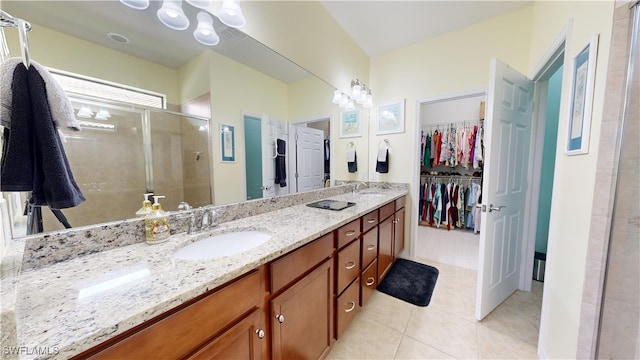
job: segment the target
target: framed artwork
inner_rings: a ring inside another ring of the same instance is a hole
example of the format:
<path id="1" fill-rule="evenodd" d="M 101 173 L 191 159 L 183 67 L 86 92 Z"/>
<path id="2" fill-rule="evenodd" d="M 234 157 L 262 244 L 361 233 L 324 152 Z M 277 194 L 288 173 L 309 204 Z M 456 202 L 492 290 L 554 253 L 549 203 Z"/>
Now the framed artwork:
<path id="1" fill-rule="evenodd" d="M 360 137 L 361 135 L 361 110 L 353 110 L 351 111 L 347 111 L 341 112 L 340 120 L 339 138 Z"/>
<path id="2" fill-rule="evenodd" d="M 376 134 L 378 135 L 385 134 L 400 133 L 404 132 L 404 98 L 402 101 L 381 105 L 378 107 L 377 118 L 377 128 Z"/>
<path id="3" fill-rule="evenodd" d="M 235 144 L 234 127 L 229 125 L 224 125 L 220 124 L 221 142 L 221 162 L 235 162 Z"/>
<path id="4" fill-rule="evenodd" d="M 588 154 L 592 108 L 598 40 L 597 33 L 590 41 L 574 58 L 573 63 L 571 90 L 571 95 L 568 131 L 567 146 L 566 151 L 567 155 Z"/>

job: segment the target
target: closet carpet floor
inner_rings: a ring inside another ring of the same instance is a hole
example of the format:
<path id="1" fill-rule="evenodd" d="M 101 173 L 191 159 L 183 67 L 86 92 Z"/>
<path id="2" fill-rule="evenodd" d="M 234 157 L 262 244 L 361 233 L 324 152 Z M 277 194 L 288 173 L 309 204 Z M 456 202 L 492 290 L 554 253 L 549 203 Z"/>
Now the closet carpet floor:
<path id="1" fill-rule="evenodd" d="M 531 292 L 517 291 L 481 322 L 474 320 L 477 271 L 421 258 L 413 260 L 437 267 L 440 272 L 430 305 L 426 307 L 419 307 L 376 291 L 332 348 L 326 359 L 536 359 L 542 295 L 542 283 L 534 281 Z"/>

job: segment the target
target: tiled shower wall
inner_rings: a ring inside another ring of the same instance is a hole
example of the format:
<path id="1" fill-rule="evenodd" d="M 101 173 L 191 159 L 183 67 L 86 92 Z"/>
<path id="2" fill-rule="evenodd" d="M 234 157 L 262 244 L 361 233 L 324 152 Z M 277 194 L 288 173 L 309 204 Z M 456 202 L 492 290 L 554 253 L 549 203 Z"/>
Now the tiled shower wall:
<path id="1" fill-rule="evenodd" d="M 597 174 L 592 215 L 581 312 L 577 357 L 581 359 L 594 358 L 639 358 L 638 347 L 640 315 L 639 277 L 640 269 L 639 189 L 640 177 L 640 85 L 637 74 L 631 87 L 633 91 L 628 95 L 631 100 L 623 132 L 624 107 L 632 16 L 628 3 L 619 3 L 615 11 L 605 97 L 605 104 L 598 157 Z M 598 327 L 602 328 L 598 346 Z M 639 67 L 636 60 L 636 73 Z"/>

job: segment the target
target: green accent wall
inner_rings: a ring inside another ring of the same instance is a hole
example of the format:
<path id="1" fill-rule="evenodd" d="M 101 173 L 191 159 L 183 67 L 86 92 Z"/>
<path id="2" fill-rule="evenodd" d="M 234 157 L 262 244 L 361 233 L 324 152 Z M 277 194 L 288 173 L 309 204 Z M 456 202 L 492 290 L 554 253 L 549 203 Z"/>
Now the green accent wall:
<path id="1" fill-rule="evenodd" d="M 544 144 L 540 185 L 540 189 L 535 251 L 546 254 L 549 230 L 549 223 L 553 185 L 555 162 L 559 118 L 560 102 L 562 83 L 562 73 L 563 67 L 561 66 L 550 78 L 548 84 L 548 88 L 545 131 L 544 138 Z"/>
<path id="2" fill-rule="evenodd" d="M 246 186 L 247 200 L 262 198 L 262 167 L 261 120 L 249 117 L 244 117 L 245 148 L 246 154 Z"/>

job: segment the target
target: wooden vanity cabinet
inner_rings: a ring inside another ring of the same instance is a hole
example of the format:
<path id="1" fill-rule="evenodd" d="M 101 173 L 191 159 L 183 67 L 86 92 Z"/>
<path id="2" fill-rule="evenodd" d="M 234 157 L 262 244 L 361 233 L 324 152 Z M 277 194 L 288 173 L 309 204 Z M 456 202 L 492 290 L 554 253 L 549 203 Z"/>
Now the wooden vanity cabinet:
<path id="1" fill-rule="evenodd" d="M 247 346 L 253 358 L 259 358 L 268 348 L 267 340 L 260 339 L 255 330 L 259 329 L 264 330 L 264 313 L 259 307 L 263 297 L 264 267 L 261 267 L 218 289 L 198 297 L 126 332 L 75 357 L 75 359 L 140 359 L 152 357 L 173 358 L 182 358 L 199 354 L 199 351 L 221 351 L 232 356 L 239 348 Z M 246 354 L 248 349 L 242 349 L 242 354 Z"/>
<path id="2" fill-rule="evenodd" d="M 272 294 L 274 295 L 270 300 L 272 344 L 272 358 L 277 359 L 316 359 L 326 356 L 333 342 L 334 313 L 333 309 L 334 295 L 333 252 L 335 246 L 332 232 L 276 260 L 271 263 Z"/>

